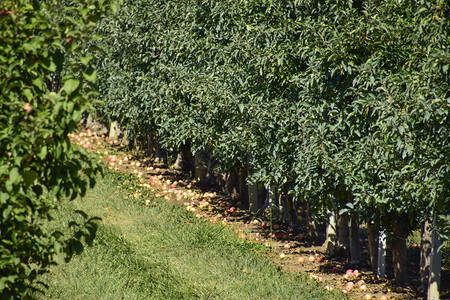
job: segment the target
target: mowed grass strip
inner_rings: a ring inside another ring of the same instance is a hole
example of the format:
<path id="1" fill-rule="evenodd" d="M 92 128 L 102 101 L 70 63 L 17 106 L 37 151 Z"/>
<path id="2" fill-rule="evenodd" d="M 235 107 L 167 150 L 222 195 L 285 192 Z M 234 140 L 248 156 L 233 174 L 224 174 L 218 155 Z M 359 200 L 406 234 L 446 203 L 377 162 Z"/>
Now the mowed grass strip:
<path id="1" fill-rule="evenodd" d="M 81 209 L 91 216 L 98 216 L 102 218 L 93 246 L 85 248 L 84 252 L 66 264 L 62 261 L 41 279 L 50 287 L 44 295 L 37 295 L 42 299 L 298 299 L 341 299 L 344 295 L 329 293 L 322 286 L 303 275 L 287 274 L 257 252 L 265 252 L 264 246 L 245 242 L 237 237 L 227 228 L 201 220 L 174 203 L 169 203 L 161 199 L 151 198 L 152 203 L 148 208 L 144 204 L 152 195 L 140 190 L 133 181 L 110 171 L 83 199 L 79 199 L 67 203 L 59 210 L 56 222 L 66 223 L 74 217 L 73 209 Z M 130 192 L 143 194 L 135 198 L 130 196 Z"/>

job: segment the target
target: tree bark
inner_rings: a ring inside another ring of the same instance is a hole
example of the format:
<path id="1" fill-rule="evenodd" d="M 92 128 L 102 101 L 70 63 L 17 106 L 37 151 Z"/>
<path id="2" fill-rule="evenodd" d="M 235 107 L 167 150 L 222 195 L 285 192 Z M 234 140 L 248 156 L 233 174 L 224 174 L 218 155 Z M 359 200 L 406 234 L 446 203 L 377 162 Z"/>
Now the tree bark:
<path id="1" fill-rule="evenodd" d="M 239 177 L 237 173 L 233 170 L 228 175 L 226 181 L 226 190 L 229 195 L 233 197 L 238 193 L 238 187 Z"/>
<path id="2" fill-rule="evenodd" d="M 298 223 L 298 219 L 297 210 L 294 201 L 293 196 L 289 194 L 287 194 L 286 197 L 287 207 L 289 218 L 289 223 L 291 228 L 294 228 Z"/>
<path id="3" fill-rule="evenodd" d="M 210 184 L 214 184 L 214 183 L 216 179 L 214 172 L 214 169 L 217 164 L 217 163 L 216 159 L 212 157 L 208 157 L 208 159 L 206 171 L 206 181 Z"/>
<path id="4" fill-rule="evenodd" d="M 246 181 L 246 179 L 248 175 L 248 171 L 243 167 L 242 166 L 240 170 L 239 183 L 239 191 L 240 199 L 241 203 L 245 209 L 248 209 L 249 207 L 249 200 L 248 187 Z"/>
<path id="5" fill-rule="evenodd" d="M 256 184 L 250 184 L 252 185 L 248 185 L 249 203 L 249 210 L 252 215 L 256 215 L 259 211 L 261 207 L 259 206 L 258 195 L 258 188 Z"/>
<path id="6" fill-rule="evenodd" d="M 440 249 L 442 242 L 437 232 L 436 233 L 437 225 L 437 217 L 435 212 L 433 219 L 433 226 L 431 248 L 430 271 L 428 288 L 427 293 L 427 300 L 438 300 L 440 297 L 440 285 L 442 262 L 442 249 Z"/>
<path id="7" fill-rule="evenodd" d="M 329 219 L 329 223 L 327 224 L 326 233 L 326 239 L 323 245 L 322 246 L 326 254 L 330 256 L 333 256 L 335 252 L 337 244 L 337 228 L 336 215 L 334 211 L 330 211 L 328 210 Z"/>
<path id="8" fill-rule="evenodd" d="M 307 225 L 307 236 L 314 240 L 317 240 L 318 238 L 317 226 L 316 223 L 312 217 L 311 212 L 310 204 L 307 201 L 306 206 L 306 215 L 307 221 L 306 219 Z"/>
<path id="9" fill-rule="evenodd" d="M 353 217 L 351 218 L 350 239 L 350 247 L 351 259 L 351 263 L 356 264 L 360 262 L 361 258 L 361 249 L 359 231 L 359 223 L 357 217 Z"/>
<path id="10" fill-rule="evenodd" d="M 338 223 L 338 239 L 339 247 L 344 248 L 342 249 L 348 250 L 350 245 L 349 232 L 349 227 L 348 223 L 349 221 L 349 217 L 347 213 L 343 213 L 339 218 Z"/>
<path id="11" fill-rule="evenodd" d="M 120 126 L 119 128 L 119 123 L 117 121 L 113 121 L 110 126 L 109 134 L 109 138 L 110 140 L 114 140 L 118 139 L 118 138 L 121 133 Z"/>
<path id="12" fill-rule="evenodd" d="M 384 230 L 379 233 L 378 249 L 377 270 L 378 277 L 383 279 L 385 278 L 386 268 L 386 235 L 384 231 Z"/>
<path id="13" fill-rule="evenodd" d="M 378 233 L 375 227 L 372 223 L 368 222 L 367 225 L 368 242 L 369 248 L 370 263 L 373 271 L 377 269 L 378 261 L 377 263 L 378 255 Z"/>
<path id="14" fill-rule="evenodd" d="M 421 285 L 424 290 L 426 290 L 429 282 L 430 267 L 432 234 L 429 228 L 430 224 L 428 220 L 424 222 L 421 234 L 420 267 Z"/>
<path id="15" fill-rule="evenodd" d="M 204 163 L 198 151 L 195 156 L 195 178 L 198 182 L 202 182 L 205 181 L 206 175 L 206 169 L 204 165 Z"/>
<path id="16" fill-rule="evenodd" d="M 167 151 L 164 149 L 159 141 L 157 141 L 156 151 L 155 156 L 155 164 L 158 165 L 162 165 L 167 164 Z"/>
<path id="17" fill-rule="evenodd" d="M 195 169 L 193 156 L 190 147 L 190 142 L 186 141 L 180 148 L 180 150 L 175 163 L 173 166 L 174 169 L 180 170 L 188 175 L 190 172 L 190 176 L 195 176 Z"/>
<path id="18" fill-rule="evenodd" d="M 150 159 L 154 161 L 156 160 L 156 155 L 158 141 L 157 143 L 156 133 L 154 131 L 150 130 L 148 130 L 147 135 L 147 154 Z"/>
<path id="19" fill-rule="evenodd" d="M 400 217 L 393 221 L 393 232 L 394 236 L 391 244 L 392 248 L 393 261 L 394 273 L 394 279 L 396 283 L 402 286 L 406 286 L 409 285 L 408 268 L 408 259 L 407 254 L 406 239 L 408 235 L 408 232 L 406 220 L 405 220 Z"/>

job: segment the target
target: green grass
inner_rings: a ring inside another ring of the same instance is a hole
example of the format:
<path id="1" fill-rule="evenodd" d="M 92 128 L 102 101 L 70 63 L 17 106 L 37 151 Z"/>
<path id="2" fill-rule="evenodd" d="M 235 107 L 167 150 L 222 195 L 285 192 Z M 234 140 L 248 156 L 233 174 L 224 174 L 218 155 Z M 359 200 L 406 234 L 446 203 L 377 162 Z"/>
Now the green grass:
<path id="1" fill-rule="evenodd" d="M 74 217 L 72 210 L 81 209 L 91 216 L 98 216 L 102 218 L 93 247 L 87 247 L 81 255 L 75 256 L 67 265 L 62 262 L 41 279 L 50 287 L 45 295 L 37 295 L 42 299 L 296 299 L 338 299 L 344 297 L 327 292 L 322 287 L 305 276 L 286 273 L 256 252 L 265 252 L 263 245 L 251 244 L 239 239 L 227 228 L 197 219 L 181 207 L 158 199 L 152 199 L 153 204 L 146 208 L 143 203 L 152 196 L 148 194 L 137 198 L 127 197 L 129 191 L 138 189 L 133 182 L 109 172 L 85 198 L 66 203 L 58 213 L 57 221 L 66 223 Z"/>

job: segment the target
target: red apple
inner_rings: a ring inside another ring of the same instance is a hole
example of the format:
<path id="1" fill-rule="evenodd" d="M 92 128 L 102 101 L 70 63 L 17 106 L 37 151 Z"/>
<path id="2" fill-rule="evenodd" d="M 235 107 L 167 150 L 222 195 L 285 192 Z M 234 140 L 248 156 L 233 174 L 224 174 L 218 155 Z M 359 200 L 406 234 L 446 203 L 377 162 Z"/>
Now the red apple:
<path id="1" fill-rule="evenodd" d="M 303 264 L 305 261 L 304 257 L 299 257 L 298 260 L 299 263 Z"/>

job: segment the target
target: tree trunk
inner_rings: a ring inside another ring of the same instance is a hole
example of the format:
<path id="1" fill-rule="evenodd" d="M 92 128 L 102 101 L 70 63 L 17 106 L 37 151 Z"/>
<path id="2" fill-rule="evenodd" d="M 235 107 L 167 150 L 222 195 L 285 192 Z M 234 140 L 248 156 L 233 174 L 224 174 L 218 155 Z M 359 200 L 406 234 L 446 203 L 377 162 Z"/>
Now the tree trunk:
<path id="1" fill-rule="evenodd" d="M 149 130 L 148 129 L 147 136 L 147 154 L 150 159 L 154 161 L 156 160 L 157 144 L 158 144 L 155 131 Z"/>
<path id="2" fill-rule="evenodd" d="M 206 181 L 210 184 L 214 184 L 216 180 L 215 174 L 214 173 L 214 169 L 217 164 L 217 160 L 215 158 L 211 157 L 208 158 L 208 159 L 206 171 Z"/>
<path id="3" fill-rule="evenodd" d="M 306 215 L 307 221 L 306 219 L 307 225 L 307 236 L 314 240 L 317 240 L 318 238 L 317 226 L 316 223 L 312 217 L 311 212 L 310 204 L 307 201 L 306 206 Z"/>
<path id="4" fill-rule="evenodd" d="M 249 210 L 252 215 L 256 215 L 259 211 L 260 208 L 258 200 L 258 188 L 256 184 L 250 184 L 252 185 L 248 185 L 249 203 Z"/>
<path id="5" fill-rule="evenodd" d="M 350 234 L 350 247 L 351 259 L 351 263 L 356 264 L 360 262 L 361 258 L 361 247 L 360 242 L 359 227 L 359 223 L 357 217 L 352 217 L 351 221 Z"/>
<path id="6" fill-rule="evenodd" d="M 386 235 L 384 231 L 384 230 L 379 233 L 378 249 L 377 270 L 378 277 L 383 279 L 385 278 L 386 268 Z"/>
<path id="7" fill-rule="evenodd" d="M 286 197 L 287 207 L 289 218 L 289 223 L 291 228 L 294 228 L 298 223 L 298 218 L 297 211 L 293 198 L 293 196 L 289 194 L 287 194 Z"/>
<path id="8" fill-rule="evenodd" d="M 342 249 L 348 250 L 350 246 L 349 231 L 349 227 L 348 223 L 349 221 L 349 217 L 347 213 L 343 213 L 339 218 L 338 223 L 338 239 L 339 247 L 344 248 Z"/>
<path id="9" fill-rule="evenodd" d="M 237 173 L 233 169 L 228 175 L 226 181 L 226 191 L 230 196 L 234 197 L 238 192 L 238 187 L 239 177 Z"/>
<path id="10" fill-rule="evenodd" d="M 241 203 L 245 209 L 248 209 L 249 207 L 249 202 L 248 187 L 246 181 L 247 176 L 248 174 L 247 170 L 243 167 L 242 166 L 240 170 L 239 183 L 239 189 L 240 199 Z"/>
<path id="11" fill-rule="evenodd" d="M 378 247 L 378 234 L 375 227 L 372 223 L 368 222 L 367 225 L 368 243 L 369 249 L 370 263 L 373 271 L 377 269 Z"/>
<path id="12" fill-rule="evenodd" d="M 201 157 L 199 152 L 197 152 L 195 156 L 195 178 L 198 182 L 202 182 L 205 181 L 206 173 L 206 169 L 204 165 L 204 163 Z"/>
<path id="13" fill-rule="evenodd" d="M 406 220 L 400 219 L 402 218 L 398 218 L 393 221 L 393 232 L 394 236 L 391 244 L 392 246 L 393 263 L 394 271 L 394 279 L 396 283 L 402 286 L 406 286 L 409 285 L 408 268 L 408 259 L 407 254 L 406 239 L 408 235 Z"/>
<path id="14" fill-rule="evenodd" d="M 281 218 L 284 222 L 289 222 L 289 215 L 287 207 L 287 199 L 284 189 L 282 191 L 278 193 L 279 197 L 278 198 L 278 206 L 279 210 L 278 211 Z"/>
<path id="15" fill-rule="evenodd" d="M 110 140 L 114 140 L 118 139 L 120 134 L 121 134 L 121 129 L 120 131 L 119 123 L 117 121 L 113 121 L 110 126 L 109 134 L 109 138 Z"/>
<path id="16" fill-rule="evenodd" d="M 424 223 L 421 234 L 421 239 L 420 262 L 420 268 L 421 284 L 423 289 L 426 290 L 429 282 L 430 267 L 432 234 L 429 227 L 429 222 L 427 219 Z"/>
<path id="17" fill-rule="evenodd" d="M 263 201 L 263 209 L 265 209 L 272 206 L 273 204 L 274 193 L 273 192 L 275 188 L 272 186 L 268 186 L 266 189 L 265 197 Z"/>
<path id="18" fill-rule="evenodd" d="M 164 149 L 159 141 L 157 141 L 155 157 L 155 164 L 158 165 L 162 165 L 167 164 L 167 151 Z"/>
<path id="19" fill-rule="evenodd" d="M 185 173 L 189 175 L 189 172 L 192 177 L 195 176 L 195 170 L 194 161 L 192 153 L 190 149 L 190 142 L 186 142 L 180 147 L 180 151 L 177 157 L 177 159 L 174 165 L 173 166 L 174 169 L 180 170 Z"/>
<path id="20" fill-rule="evenodd" d="M 327 255 L 332 256 L 334 255 L 336 249 L 337 239 L 337 228 L 336 215 L 333 211 L 329 211 L 328 209 L 329 221 L 329 222 L 326 229 L 326 239 L 323 245 L 322 246 L 324 250 Z"/>
<path id="21" fill-rule="evenodd" d="M 441 271 L 442 263 L 442 249 L 440 249 L 442 242 L 437 232 L 436 233 L 437 225 L 437 217 L 435 212 L 433 219 L 433 227 L 432 236 L 431 251 L 430 268 L 429 283 L 428 285 L 427 300 L 438 300 L 440 296 L 439 294 L 440 288 Z"/>

